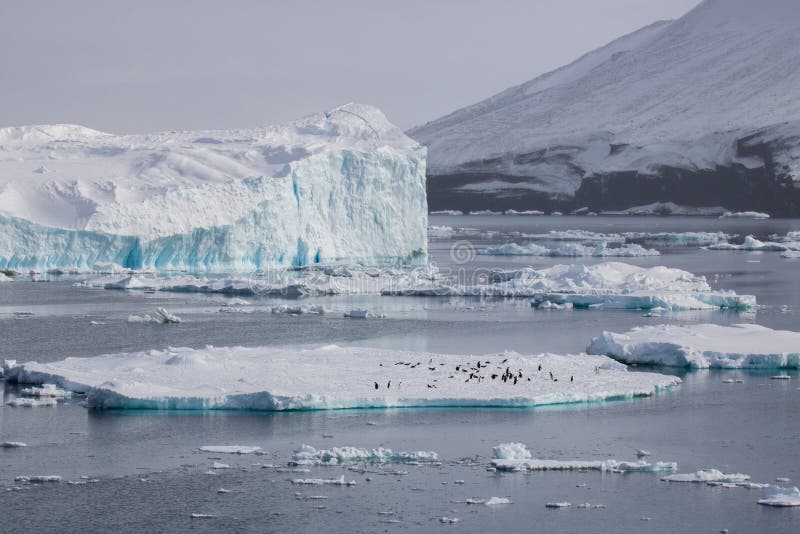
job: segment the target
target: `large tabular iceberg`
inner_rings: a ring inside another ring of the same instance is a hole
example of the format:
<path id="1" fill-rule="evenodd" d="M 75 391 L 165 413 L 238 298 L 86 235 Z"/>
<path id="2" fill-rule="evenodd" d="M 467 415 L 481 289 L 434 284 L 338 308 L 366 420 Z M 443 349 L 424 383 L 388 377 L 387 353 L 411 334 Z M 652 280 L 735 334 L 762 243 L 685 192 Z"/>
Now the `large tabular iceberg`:
<path id="1" fill-rule="evenodd" d="M 521 355 L 510 353 L 479 356 L 463 356 L 364 348 L 328 346 L 319 348 L 242 347 L 193 349 L 183 348 L 107 355 L 91 358 L 72 358 L 52 363 L 7 364 L 4 369 L 6 380 L 27 383 L 53 383 L 68 390 L 87 393 L 87 406 L 97 408 L 298 410 L 370 407 L 463 406 L 527 406 L 598 401 L 650 395 L 680 383 L 680 379 L 663 374 L 628 372 L 625 366 L 605 356 Z"/>
<path id="2" fill-rule="evenodd" d="M 624 334 L 606 332 L 591 341 L 587 351 L 592 354 L 603 354 L 624 362 L 630 363 L 697 368 L 800 368 L 800 332 L 780 331 L 753 324 L 722 326 L 711 324 L 694 324 L 685 326 L 663 325 L 638 327 Z"/>
<path id="3" fill-rule="evenodd" d="M 61 125 L 0 128 L 0 268 L 41 270 L 51 268 L 94 269 L 97 264 L 116 264 L 126 268 L 228 272 L 317 263 L 325 261 L 400 262 L 422 258 L 426 253 L 427 207 L 425 193 L 425 149 L 406 136 L 373 107 L 351 104 L 276 127 L 231 131 L 169 132 L 147 135 L 112 135 L 77 126 Z"/>

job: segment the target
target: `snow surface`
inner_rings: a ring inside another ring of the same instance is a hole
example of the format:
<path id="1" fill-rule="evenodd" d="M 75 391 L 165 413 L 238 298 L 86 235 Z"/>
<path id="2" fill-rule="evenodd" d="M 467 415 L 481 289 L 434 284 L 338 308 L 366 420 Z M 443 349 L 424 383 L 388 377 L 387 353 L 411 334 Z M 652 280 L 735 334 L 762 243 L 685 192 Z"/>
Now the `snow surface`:
<path id="1" fill-rule="evenodd" d="M 762 499 L 759 500 L 758 503 L 764 505 L 780 507 L 785 507 L 800 506 L 800 490 L 796 487 L 789 488 L 773 487 L 771 486 L 763 489 Z"/>
<path id="2" fill-rule="evenodd" d="M 662 325 L 637 327 L 624 334 L 606 332 L 592 340 L 587 349 L 587 353 L 607 355 L 622 362 L 676 367 L 707 368 L 800 368 L 800 332 L 781 331 L 754 324 L 741 324 L 729 326 L 710 324 Z"/>
<path id="3" fill-rule="evenodd" d="M 587 246 L 576 243 L 571 243 L 555 248 L 550 248 L 532 243 L 524 245 L 509 243 L 484 249 L 478 251 L 479 254 L 488 255 L 505 255 L 567 257 L 628 257 L 657 256 L 661 254 L 657 251 L 652 249 L 647 249 L 637 244 L 627 244 L 616 247 L 609 247 L 605 241 L 592 246 Z"/>
<path id="4" fill-rule="evenodd" d="M 113 263 L 124 268 L 232 272 L 342 260 L 372 262 L 416 260 L 426 254 L 427 202 L 425 192 L 425 149 L 403 134 L 374 107 L 350 104 L 275 127 L 225 131 L 170 132 L 142 135 L 112 135 L 73 125 L 53 125 L 0 128 L 0 268 L 34 269 L 65 268 L 93 269 L 98 264 Z M 46 161 L 48 173 L 31 172 Z"/>
<path id="5" fill-rule="evenodd" d="M 412 130 L 408 134 L 429 147 L 429 175 L 485 172 L 488 179 L 496 180 L 496 174 L 537 178 L 526 183 L 548 193 L 572 194 L 586 175 L 635 170 L 650 175 L 659 165 L 691 170 L 711 169 L 736 163 L 752 168 L 766 165 L 760 159 L 737 156 L 737 140 L 759 134 L 758 140 L 779 139 L 782 148 L 774 162 L 794 180 L 800 179 L 797 138 L 800 131 L 800 105 L 796 89 L 800 84 L 800 24 L 796 0 L 706 0 L 679 20 L 654 23 L 589 53 L 570 64 Z"/>
<path id="6" fill-rule="evenodd" d="M 106 355 L 92 358 L 73 358 L 51 363 L 28 362 L 5 368 L 6 380 L 27 383 L 54 383 L 67 390 L 87 393 L 86 406 L 97 408 L 298 410 L 368 407 L 457 406 L 527 406 L 601 401 L 651 395 L 681 383 L 676 377 L 650 373 L 629 373 L 624 365 L 604 356 L 572 356 L 548 354 L 529 356 L 507 353 L 475 357 L 352 347 L 327 346 L 318 348 L 241 347 L 193 349 L 183 348 Z M 508 368 L 521 380 L 500 380 Z M 481 361 L 481 370 L 466 371 Z M 560 381 L 549 380 L 550 371 Z"/>

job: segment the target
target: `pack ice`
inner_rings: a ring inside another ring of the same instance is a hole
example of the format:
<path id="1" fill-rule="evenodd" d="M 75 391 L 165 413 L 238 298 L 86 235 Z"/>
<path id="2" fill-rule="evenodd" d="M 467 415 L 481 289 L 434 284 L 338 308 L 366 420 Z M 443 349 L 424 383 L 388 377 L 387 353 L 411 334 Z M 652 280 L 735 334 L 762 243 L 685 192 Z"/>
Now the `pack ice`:
<path id="1" fill-rule="evenodd" d="M 587 349 L 587 353 L 606 355 L 623 362 L 630 363 L 696 368 L 800 368 L 800 332 L 780 331 L 754 324 L 741 324 L 729 326 L 722 326 L 711 324 L 693 324 L 689 325 L 662 325 L 638 327 L 624 334 L 606 332 L 592 340 Z"/>
<path id="2" fill-rule="evenodd" d="M 677 377 L 651 373 L 628 372 L 624 365 L 604 356 L 546 354 L 535 356 L 523 356 L 513 353 L 478 356 L 448 355 L 352 347 L 325 346 L 317 348 L 241 347 L 192 349 L 184 348 L 107 355 L 91 358 L 72 358 L 52 363 L 5 364 L 5 380 L 26 383 L 54 383 L 62 388 L 87 394 L 87 405 L 92 408 L 297 410 L 369 407 L 478 406 L 528 406 L 624 399 L 653 394 L 681 383 Z"/>
<path id="3" fill-rule="evenodd" d="M 113 135 L 74 125 L 53 125 L 0 128 L 0 268 L 34 270 L 59 268 L 92 270 L 99 264 L 138 269 L 232 272 L 342 260 L 372 263 L 406 261 L 426 255 L 427 208 L 425 190 L 426 150 L 391 124 L 377 108 L 357 104 L 350 104 L 275 127 L 225 131 L 167 132 L 144 135 Z"/>

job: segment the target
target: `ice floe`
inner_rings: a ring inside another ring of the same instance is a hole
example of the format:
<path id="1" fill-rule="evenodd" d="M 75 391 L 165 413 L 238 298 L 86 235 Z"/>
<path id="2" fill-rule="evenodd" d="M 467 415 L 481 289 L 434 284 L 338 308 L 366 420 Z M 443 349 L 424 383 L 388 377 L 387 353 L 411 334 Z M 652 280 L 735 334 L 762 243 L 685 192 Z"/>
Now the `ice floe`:
<path id="1" fill-rule="evenodd" d="M 34 397 L 42 397 L 65 398 L 72 396 L 72 392 L 60 389 L 54 384 L 44 384 L 40 387 L 35 387 L 23 388 L 20 392 L 22 395 Z"/>
<path id="2" fill-rule="evenodd" d="M 317 348 L 276 347 L 235 347 L 219 348 L 210 346 L 202 349 L 179 348 L 107 355 L 89 358 L 68 358 L 62 361 L 46 363 L 29 362 L 3 367 L 8 381 L 34 384 L 53 383 L 67 390 L 87 393 L 86 405 L 93 408 L 297 410 L 372 407 L 472 406 L 528 406 L 601 401 L 651 395 L 680 383 L 680 378 L 652 373 L 628 372 L 624 365 L 604 356 L 542 354 L 531 357 L 508 353 L 474 356 L 408 352 L 376 348 L 325 346 Z"/>
<path id="3" fill-rule="evenodd" d="M 758 504 L 779 507 L 787 507 L 800 506 L 800 491 L 797 487 L 787 488 L 775 487 L 771 486 L 763 489 L 762 499 L 758 500 Z"/>
<path id="4" fill-rule="evenodd" d="M 55 406 L 59 403 L 56 398 L 49 397 L 41 398 L 33 398 L 17 397 L 5 403 L 10 406 L 25 407 Z"/>
<path id="5" fill-rule="evenodd" d="M 502 471 L 538 471 L 561 470 L 596 470 L 607 472 L 623 473 L 628 472 L 654 472 L 673 471 L 678 468 L 675 462 L 663 462 L 649 463 L 642 461 L 617 461 L 612 459 L 592 461 L 577 460 L 573 461 L 535 459 L 526 445 L 521 443 L 504 443 L 493 448 L 493 458 L 490 464 L 496 469 Z"/>
<path id="6" fill-rule="evenodd" d="M 438 462 L 438 455 L 434 451 L 395 452 L 391 449 L 380 447 L 373 449 L 368 449 L 349 446 L 339 447 L 333 447 L 329 449 L 318 449 L 305 444 L 294 450 L 291 465 L 319 465 L 332 466 L 349 464 L 361 462 L 376 463 L 423 463 Z"/>
<path id="7" fill-rule="evenodd" d="M 617 247 L 609 247 L 606 242 L 601 242 L 595 245 L 588 246 L 577 243 L 571 243 L 555 248 L 549 248 L 533 243 L 522 245 L 510 243 L 479 250 L 478 254 L 489 255 L 567 257 L 632 257 L 655 256 L 661 255 L 657 250 L 647 249 L 637 244 L 624 244 Z"/>
<path id="8" fill-rule="evenodd" d="M 178 324 L 182 322 L 181 318 L 169 312 L 164 307 L 158 307 L 152 315 L 146 314 L 142 316 L 130 315 L 127 320 L 131 323 L 143 323 L 166 324 Z"/>
<path id="9" fill-rule="evenodd" d="M 781 331 L 754 324 L 741 324 L 726 326 L 711 324 L 692 324 L 688 325 L 661 325 L 637 327 L 624 334 L 607 332 L 593 339 L 587 348 L 587 353 L 606 355 L 626 363 L 696 368 L 800 368 L 800 332 Z"/>
<path id="10" fill-rule="evenodd" d="M 272 307 L 271 312 L 272 314 L 281 315 L 281 314 L 288 315 L 324 315 L 327 311 L 324 307 L 319 305 L 296 306 L 279 305 L 281 306 Z"/>
<path id="11" fill-rule="evenodd" d="M 800 250 L 793 250 L 789 251 L 785 251 L 781 253 L 781 257 L 789 259 L 795 259 L 800 258 Z"/>
<path id="12" fill-rule="evenodd" d="M 34 483 L 40 483 L 61 482 L 62 477 L 57 475 L 40 475 L 36 476 L 19 476 L 15 477 L 14 482 Z"/>
<path id="13" fill-rule="evenodd" d="M 361 319 L 372 319 L 387 318 L 384 314 L 370 312 L 369 310 L 355 309 L 344 313 L 344 318 Z"/>
<path id="14" fill-rule="evenodd" d="M 0 443 L 0 448 L 18 448 L 27 447 L 27 444 L 23 442 L 11 441 L 6 441 L 2 443 Z"/>
<path id="15" fill-rule="evenodd" d="M 749 481 L 751 477 L 748 475 L 739 473 L 727 474 L 715 469 L 704 469 L 693 473 L 687 473 L 675 474 L 663 477 L 661 480 L 669 482 L 707 483 L 711 482 L 718 483 L 724 483 L 735 484 Z"/>
<path id="16" fill-rule="evenodd" d="M 726 212 L 719 216 L 720 219 L 734 218 L 743 219 L 754 219 L 758 220 L 769 219 L 770 215 L 766 213 L 759 212 L 753 211 L 744 211 L 742 212 Z"/>
<path id="17" fill-rule="evenodd" d="M 224 454 L 246 454 L 257 453 L 262 451 L 261 447 L 255 446 L 230 445 L 220 446 L 215 446 L 203 445 L 198 450 L 202 452 Z"/>
<path id="18" fill-rule="evenodd" d="M 493 506 L 513 504 L 510 499 L 502 497 L 492 497 L 484 503 L 487 506 Z"/>
<path id="19" fill-rule="evenodd" d="M 239 294 L 255 294 L 293 298 L 323 295 L 378 294 L 382 295 L 421 296 L 531 297 L 560 304 L 571 302 L 577 307 L 648 309 L 659 307 L 667 309 L 745 309 L 755 306 L 755 297 L 727 291 L 713 291 L 705 278 L 683 270 L 661 266 L 645 268 L 618 262 L 606 262 L 594 265 L 566 264 L 540 269 L 495 270 L 475 279 L 441 273 L 431 266 L 415 270 L 371 269 L 352 267 L 305 269 L 282 272 L 274 276 L 218 279 L 181 275 L 167 278 L 136 276 L 124 278 L 102 278 L 81 282 L 82 287 L 101 287 L 116 289 Z"/>
<path id="20" fill-rule="evenodd" d="M 290 482 L 297 485 L 324 485 L 347 486 L 353 486 L 357 484 L 355 480 L 347 481 L 343 475 L 335 479 L 314 478 L 302 479 L 294 479 Z"/>
<path id="21" fill-rule="evenodd" d="M 747 235 L 742 244 L 725 243 L 721 243 L 708 246 L 708 249 L 713 250 L 755 251 L 796 251 L 800 250 L 800 241 L 765 242 L 759 240 L 752 236 Z"/>
<path id="22" fill-rule="evenodd" d="M 632 240 L 640 240 L 649 244 L 656 244 L 662 246 L 703 246 L 714 245 L 722 243 L 727 243 L 731 236 L 722 232 L 659 232 L 655 233 L 641 232 L 628 232 L 621 234 L 625 239 Z"/>

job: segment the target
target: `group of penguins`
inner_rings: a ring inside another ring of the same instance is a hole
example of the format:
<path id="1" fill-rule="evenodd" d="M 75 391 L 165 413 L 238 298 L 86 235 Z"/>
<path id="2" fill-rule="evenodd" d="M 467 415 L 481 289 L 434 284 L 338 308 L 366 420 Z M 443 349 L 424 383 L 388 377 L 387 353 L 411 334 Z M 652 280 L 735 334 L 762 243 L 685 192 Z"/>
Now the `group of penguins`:
<path id="1" fill-rule="evenodd" d="M 499 378 L 504 383 L 509 383 L 514 385 L 523 380 L 523 371 L 520 369 L 513 373 L 507 365 L 502 374 L 497 372 L 486 375 L 482 374 L 491 364 L 490 360 L 482 361 L 478 360 L 475 366 L 471 366 L 468 364 L 460 364 L 455 366 L 455 372 L 462 375 L 451 374 L 448 378 L 452 379 L 466 375 L 468 375 L 464 382 L 468 383 L 474 380 L 480 383 L 487 379 L 496 380 Z M 409 368 L 416 368 L 423 363 L 419 362 L 414 363 L 401 361 L 394 364 L 396 366 L 403 365 Z M 435 371 L 437 367 L 430 358 L 427 366 L 430 371 Z M 503 365 L 508 362 L 508 357 L 501 362 L 494 370 L 502 370 Z M 434 379 L 432 384 L 427 384 L 428 389 L 437 389 L 436 383 L 439 379 Z M 558 378 L 555 377 L 552 372 L 548 372 L 551 381 L 557 382 Z M 374 389 L 380 389 L 380 384 L 374 381 Z M 386 389 L 391 389 L 391 380 L 386 384 Z M 538 364 L 538 372 L 542 372 L 542 365 Z M 399 389 L 402 388 L 402 381 L 395 387 Z M 574 382 L 574 376 L 570 376 L 570 382 Z M 525 377 L 529 383 L 532 377 Z M 444 366 L 444 363 L 439 363 L 438 366 Z M 382 367 L 384 364 L 378 364 Z"/>

